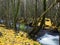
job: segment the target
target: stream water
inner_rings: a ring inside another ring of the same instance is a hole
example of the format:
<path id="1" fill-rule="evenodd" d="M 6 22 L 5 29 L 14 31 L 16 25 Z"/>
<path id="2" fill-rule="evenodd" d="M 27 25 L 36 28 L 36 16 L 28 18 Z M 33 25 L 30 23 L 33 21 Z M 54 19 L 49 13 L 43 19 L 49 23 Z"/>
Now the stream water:
<path id="1" fill-rule="evenodd" d="M 39 42 L 43 45 L 59 45 L 59 33 L 57 32 L 49 32 L 45 31 L 45 34 L 40 34 L 43 36 L 38 37 L 37 40 Z M 43 30 L 42 32 L 44 32 Z"/>

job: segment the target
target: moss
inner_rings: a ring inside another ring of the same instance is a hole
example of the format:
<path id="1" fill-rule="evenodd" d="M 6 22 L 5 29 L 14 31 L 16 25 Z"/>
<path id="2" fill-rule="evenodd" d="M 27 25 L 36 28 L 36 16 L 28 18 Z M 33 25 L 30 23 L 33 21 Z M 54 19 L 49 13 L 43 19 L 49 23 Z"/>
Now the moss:
<path id="1" fill-rule="evenodd" d="M 35 42 L 33 45 L 37 45 Z"/>
<path id="2" fill-rule="evenodd" d="M 20 24 L 20 28 L 21 30 L 25 30 L 25 25 L 24 24 Z"/>

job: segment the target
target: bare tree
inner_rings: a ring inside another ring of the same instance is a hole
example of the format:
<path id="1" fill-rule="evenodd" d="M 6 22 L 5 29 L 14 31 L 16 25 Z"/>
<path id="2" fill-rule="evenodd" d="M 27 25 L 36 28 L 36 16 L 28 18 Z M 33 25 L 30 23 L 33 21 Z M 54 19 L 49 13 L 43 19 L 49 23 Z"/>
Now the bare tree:
<path id="1" fill-rule="evenodd" d="M 14 1 L 14 7 L 15 11 L 13 11 L 13 16 L 14 14 L 13 21 L 13 27 L 16 31 L 17 27 L 16 29 L 17 18 L 19 10 L 20 2 L 20 0 L 17 1 L 16 9 L 15 6 L 15 0 Z"/>

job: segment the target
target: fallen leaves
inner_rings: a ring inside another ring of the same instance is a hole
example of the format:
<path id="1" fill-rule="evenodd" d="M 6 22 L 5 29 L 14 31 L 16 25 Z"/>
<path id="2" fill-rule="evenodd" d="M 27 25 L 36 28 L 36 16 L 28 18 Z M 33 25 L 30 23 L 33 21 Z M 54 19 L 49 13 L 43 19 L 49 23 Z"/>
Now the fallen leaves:
<path id="1" fill-rule="evenodd" d="M 2 27 L 0 27 L 0 32 L 1 32 L 3 36 L 0 37 L 0 45 L 34 45 L 35 42 L 37 45 L 41 45 L 37 42 L 32 40 L 33 39 L 28 39 L 27 34 L 27 33 L 20 31 L 17 36 L 14 31 L 11 29 L 6 29 Z M 22 35 L 24 36 L 21 36 Z"/>

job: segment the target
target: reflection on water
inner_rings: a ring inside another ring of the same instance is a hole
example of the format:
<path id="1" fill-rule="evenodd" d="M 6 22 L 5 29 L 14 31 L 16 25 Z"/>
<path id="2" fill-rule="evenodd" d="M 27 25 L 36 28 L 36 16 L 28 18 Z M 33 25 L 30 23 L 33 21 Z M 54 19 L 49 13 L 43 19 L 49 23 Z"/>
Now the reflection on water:
<path id="1" fill-rule="evenodd" d="M 52 35 L 46 32 L 43 36 L 37 38 L 37 42 L 38 41 L 43 45 L 59 45 L 59 35 Z M 53 34 L 54 34 L 54 33 L 53 32 Z"/>

